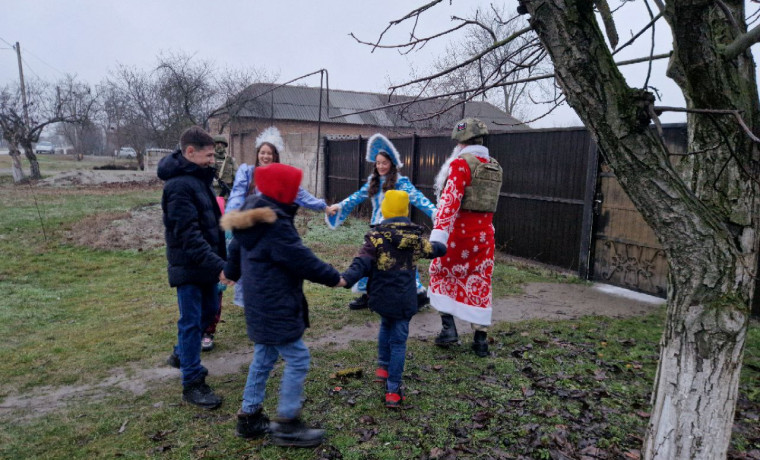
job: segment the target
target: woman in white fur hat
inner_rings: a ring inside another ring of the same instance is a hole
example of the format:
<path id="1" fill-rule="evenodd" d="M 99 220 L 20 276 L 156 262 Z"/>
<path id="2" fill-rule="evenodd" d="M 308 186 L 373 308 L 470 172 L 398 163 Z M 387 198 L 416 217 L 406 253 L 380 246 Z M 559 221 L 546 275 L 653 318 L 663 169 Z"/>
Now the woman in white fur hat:
<path id="1" fill-rule="evenodd" d="M 284 142 L 278 128 L 271 126 L 261 132 L 255 142 L 256 154 L 255 165 L 250 165 L 245 163 L 241 164 L 237 171 L 231 193 L 224 212 L 240 209 L 248 195 L 252 192 L 256 192 L 254 173 L 255 167 L 264 166 L 274 163 L 280 163 L 280 154 L 285 150 Z M 300 186 L 294 203 L 302 207 L 317 211 L 323 211 L 328 207 L 324 200 L 315 197 Z M 243 308 L 243 291 L 240 285 L 235 286 L 234 304 Z"/>

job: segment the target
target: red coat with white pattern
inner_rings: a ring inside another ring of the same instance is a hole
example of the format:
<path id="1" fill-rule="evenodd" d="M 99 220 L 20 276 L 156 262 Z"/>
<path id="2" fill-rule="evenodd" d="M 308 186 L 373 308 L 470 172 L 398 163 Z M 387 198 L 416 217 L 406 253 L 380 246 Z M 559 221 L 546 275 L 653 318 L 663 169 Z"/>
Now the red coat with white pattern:
<path id="1" fill-rule="evenodd" d="M 428 291 L 431 305 L 439 311 L 450 314 L 472 323 L 486 326 L 491 324 L 492 302 L 491 281 L 494 263 L 494 240 L 493 213 L 469 211 L 460 209 L 465 187 L 471 185 L 471 172 L 464 158 L 457 158 L 450 163 L 448 179 L 437 204 L 437 212 L 431 241 L 445 240 L 448 250 L 445 256 L 433 260 L 430 267 L 430 286 Z M 487 162 L 487 148 L 476 146 L 479 151 L 477 157 L 482 162 Z M 471 148 L 465 148 L 461 153 L 467 152 Z"/>

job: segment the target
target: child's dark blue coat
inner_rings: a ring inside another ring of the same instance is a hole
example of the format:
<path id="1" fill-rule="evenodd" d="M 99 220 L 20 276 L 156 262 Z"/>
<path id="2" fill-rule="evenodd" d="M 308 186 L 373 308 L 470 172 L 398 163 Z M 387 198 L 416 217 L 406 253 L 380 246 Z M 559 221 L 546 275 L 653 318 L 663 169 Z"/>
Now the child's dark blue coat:
<path id="1" fill-rule="evenodd" d="M 292 221 L 299 206 L 283 204 L 263 195 L 248 197 L 241 211 L 237 214 L 229 213 L 224 219 L 234 219 L 234 237 L 229 248 L 229 257 L 224 272 L 229 279 L 236 280 L 244 285 L 244 302 L 248 336 L 257 344 L 275 345 L 289 343 L 301 338 L 308 323 L 308 306 L 303 291 L 303 279 L 329 286 L 336 286 L 340 280 L 339 272 L 313 254 L 302 242 Z"/>

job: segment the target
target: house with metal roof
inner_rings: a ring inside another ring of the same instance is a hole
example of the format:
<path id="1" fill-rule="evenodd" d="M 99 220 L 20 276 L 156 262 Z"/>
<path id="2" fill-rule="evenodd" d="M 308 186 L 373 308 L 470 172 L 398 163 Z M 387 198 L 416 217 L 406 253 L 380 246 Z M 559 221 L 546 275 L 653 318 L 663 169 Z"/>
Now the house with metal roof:
<path id="1" fill-rule="evenodd" d="M 229 140 L 229 148 L 239 164 L 255 162 L 254 142 L 259 133 L 268 126 L 278 126 L 285 142 L 285 152 L 280 152 L 282 161 L 308 171 L 321 168 L 321 138 L 367 136 L 380 132 L 391 138 L 418 135 L 437 135 L 449 133 L 456 122 L 464 117 L 477 117 L 487 124 L 491 132 L 497 132 L 528 128 L 512 116 L 485 101 L 469 101 L 462 105 L 452 99 L 419 100 L 410 96 L 338 90 L 303 86 L 256 83 L 247 88 L 233 98 L 210 119 L 210 128 L 213 133 L 225 133 Z M 309 174 L 304 177 L 304 187 L 319 194 L 320 184 Z"/>

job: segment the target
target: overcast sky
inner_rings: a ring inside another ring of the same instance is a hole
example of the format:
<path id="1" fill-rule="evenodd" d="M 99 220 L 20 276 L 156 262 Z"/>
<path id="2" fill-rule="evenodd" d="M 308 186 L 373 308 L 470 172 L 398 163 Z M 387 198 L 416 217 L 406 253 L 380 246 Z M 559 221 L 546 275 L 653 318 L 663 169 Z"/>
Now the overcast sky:
<path id="1" fill-rule="evenodd" d="M 401 82 L 408 78 L 412 65 L 422 72 L 445 48 L 447 41 L 429 44 L 420 51 L 403 57 L 393 50 L 378 50 L 372 53 L 369 47 L 357 43 L 347 34 L 351 32 L 368 41 L 374 40 L 390 21 L 402 17 L 414 7 L 427 1 L 401 0 L 339 0 L 303 1 L 289 0 L 269 1 L 247 0 L 0 0 L 0 86 L 18 79 L 16 55 L 10 45 L 20 42 L 25 76 L 55 79 L 69 72 L 94 85 L 119 64 L 149 69 L 155 66 L 157 53 L 180 51 L 213 61 L 217 66 L 257 68 L 278 74 L 280 83 L 325 67 L 329 71 L 330 88 L 360 91 L 385 92 L 389 81 Z M 425 15 L 418 26 L 418 35 L 448 27 L 452 15 L 467 16 L 479 5 L 488 6 L 488 1 L 454 0 L 452 5 L 445 1 Z M 626 19 L 617 23 L 622 43 L 649 21 L 641 1 L 626 5 L 619 14 Z M 664 105 L 684 105 L 676 86 L 665 77 L 666 59 L 654 64 L 650 84 L 661 91 Z M 533 123 L 533 127 L 571 126 L 581 124 L 571 109 L 565 106 L 539 122 Z M 620 53 L 617 61 L 648 55 L 650 42 L 648 32 L 636 44 Z M 646 64 L 624 67 L 624 72 L 632 86 L 643 86 L 647 70 Z M 662 19 L 658 24 L 656 53 L 669 52 L 671 41 L 666 24 Z M 404 28 L 389 36 L 389 43 L 401 41 L 408 29 Z M 310 86 L 319 86 L 319 75 L 300 81 Z M 681 115 L 672 114 L 663 119 L 667 122 L 682 120 Z M 503 0 L 510 9 L 516 0 Z M 610 0 L 613 9 L 618 1 Z"/>

